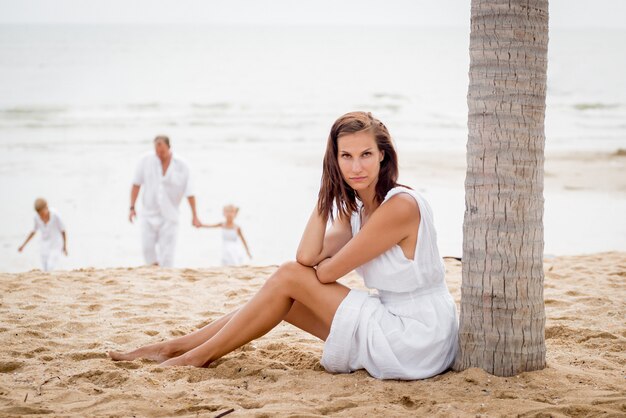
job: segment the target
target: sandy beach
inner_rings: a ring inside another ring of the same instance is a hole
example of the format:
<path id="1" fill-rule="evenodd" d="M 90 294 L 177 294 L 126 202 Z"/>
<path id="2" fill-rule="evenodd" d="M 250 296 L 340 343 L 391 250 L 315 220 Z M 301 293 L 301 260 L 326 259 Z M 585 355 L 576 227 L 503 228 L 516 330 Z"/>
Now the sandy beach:
<path id="1" fill-rule="evenodd" d="M 610 252 L 587 255 L 545 259 L 545 281 L 547 369 L 507 378 L 494 377 L 478 369 L 446 373 L 427 380 L 409 382 L 373 380 L 364 370 L 348 375 L 333 375 L 324 371 L 319 364 L 323 343 L 290 325 L 281 325 L 264 337 L 228 355 L 206 368 L 164 368 L 150 361 L 112 362 L 104 354 L 110 349 L 126 349 L 184 334 L 239 306 L 257 290 L 277 266 L 166 270 L 151 268 L 85 269 L 47 274 L 37 270 L 16 274 L 0 274 L 0 416 L 51 414 L 58 416 L 212 416 L 234 409 L 230 416 L 447 416 L 623 416 L 626 412 L 626 325 L 624 321 L 626 302 L 626 252 Z M 459 261 L 447 260 L 447 283 L 458 305 L 460 297 L 461 274 Z M 361 287 L 359 278 L 354 273 L 341 280 L 352 287 Z"/>

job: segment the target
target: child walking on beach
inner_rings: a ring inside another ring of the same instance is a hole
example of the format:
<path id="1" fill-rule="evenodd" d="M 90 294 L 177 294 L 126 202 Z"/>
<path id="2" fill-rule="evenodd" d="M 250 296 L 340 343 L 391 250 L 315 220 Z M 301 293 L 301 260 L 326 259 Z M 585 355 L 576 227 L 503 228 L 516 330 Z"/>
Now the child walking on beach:
<path id="1" fill-rule="evenodd" d="M 244 249 L 250 259 L 252 257 L 245 239 L 242 233 L 240 226 L 233 222 L 238 214 L 239 208 L 231 204 L 229 204 L 223 207 L 223 214 L 225 218 L 224 222 L 213 224 L 202 224 L 201 227 L 210 228 L 222 227 L 222 258 L 221 262 L 223 266 L 235 266 L 243 264 L 244 260 Z"/>
<path id="2" fill-rule="evenodd" d="M 41 259 L 43 271 L 52 271 L 57 265 L 63 252 L 67 257 L 67 241 L 65 227 L 59 215 L 53 208 L 49 208 L 46 200 L 42 198 L 35 199 L 34 207 L 37 214 L 34 219 L 34 229 L 27 237 L 24 243 L 19 247 L 18 251 L 22 252 L 24 248 L 33 237 L 37 231 L 41 231 Z"/>

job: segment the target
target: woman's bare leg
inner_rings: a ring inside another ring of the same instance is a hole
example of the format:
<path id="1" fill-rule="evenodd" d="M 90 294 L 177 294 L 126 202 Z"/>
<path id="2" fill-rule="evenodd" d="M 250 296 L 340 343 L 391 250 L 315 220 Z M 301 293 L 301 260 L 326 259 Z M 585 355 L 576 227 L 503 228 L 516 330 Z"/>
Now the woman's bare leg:
<path id="1" fill-rule="evenodd" d="M 283 320 L 319 338 L 323 341 L 325 341 L 329 333 L 330 329 L 313 311 L 301 303 L 302 302 L 295 301 L 292 306 L 289 312 Z"/>
<path id="2" fill-rule="evenodd" d="M 144 346 L 129 352 L 110 351 L 108 354 L 113 361 L 132 361 L 138 358 L 142 358 L 160 362 L 179 356 L 193 349 L 207 341 L 217 333 L 232 317 L 236 311 L 233 311 L 189 334 L 174 339 Z M 316 316 L 314 312 L 299 302 L 294 302 L 291 309 L 284 319 L 287 322 L 323 340 L 327 337 L 328 331 L 325 327 L 323 322 Z"/>
<path id="3" fill-rule="evenodd" d="M 122 352 L 112 351 L 107 354 L 115 361 L 130 361 L 141 358 L 162 362 L 174 357 L 179 356 L 191 350 L 204 343 L 214 336 L 232 318 L 236 311 L 233 311 L 208 324 L 203 327 L 184 336 L 161 342 L 144 346 L 129 352 Z M 324 321 L 317 316 L 314 311 L 310 309 L 296 300 L 283 320 L 323 340 L 327 337 L 329 330 Z"/>
<path id="4" fill-rule="evenodd" d="M 162 362 L 174 357 L 179 356 L 205 342 L 218 332 L 232 317 L 237 311 L 233 311 L 208 324 L 203 327 L 184 336 L 161 342 L 144 346 L 130 352 L 125 353 L 114 351 L 109 352 L 108 355 L 115 361 L 125 360 L 130 361 L 141 358 Z"/>
<path id="5" fill-rule="evenodd" d="M 299 327 L 306 328 L 313 334 L 323 339 L 327 337 L 336 310 L 350 290 L 339 283 L 323 284 L 318 281 L 314 269 L 293 262 L 282 265 L 268 280 L 259 292 L 230 318 L 217 333 L 204 343 L 182 355 L 166 361 L 163 365 L 187 365 L 202 366 L 247 343 L 265 334 L 283 320 L 289 319 Z M 291 318 L 287 318 L 295 301 L 300 302 L 304 307 L 297 306 Z"/>

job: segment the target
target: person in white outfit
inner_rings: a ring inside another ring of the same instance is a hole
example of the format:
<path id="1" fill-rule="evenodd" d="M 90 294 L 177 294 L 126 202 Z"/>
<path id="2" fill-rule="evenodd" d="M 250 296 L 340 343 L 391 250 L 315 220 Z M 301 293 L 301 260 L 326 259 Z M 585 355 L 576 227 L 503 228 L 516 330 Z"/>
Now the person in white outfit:
<path id="1" fill-rule="evenodd" d="M 270 276 L 258 293 L 240 308 L 185 336 L 146 346 L 127 353 L 109 352 L 113 360 L 128 360 L 143 357 L 159 361 L 165 366 L 185 365 L 204 366 L 248 342 L 263 335 L 284 320 L 325 341 L 321 364 L 330 372 L 345 373 L 364 368 L 374 377 L 384 379 L 422 379 L 441 373 L 451 366 L 457 350 L 458 318 L 455 304 L 446 286 L 444 265 L 438 251 L 431 207 L 420 194 L 397 183 L 398 173 L 397 157 L 388 129 L 368 112 L 353 112 L 340 117 L 333 125 L 328 139 L 318 200 L 302 236 L 295 261 L 283 264 Z M 356 268 L 371 292 L 350 289 L 336 281 Z"/>
<path id="2" fill-rule="evenodd" d="M 34 236 L 38 230 L 41 234 L 41 241 L 40 245 L 42 270 L 48 272 L 54 270 L 58 265 L 62 254 L 67 255 L 67 236 L 64 224 L 58 212 L 54 208 L 49 208 L 46 200 L 42 198 L 37 198 L 34 205 L 37 214 L 34 218 L 34 229 L 27 237 L 24 243 L 17 249 L 21 253 L 27 244 Z"/>
<path id="3" fill-rule="evenodd" d="M 179 206 L 183 197 L 187 197 L 192 213 L 192 225 L 198 227 L 202 224 L 197 216 L 195 198 L 193 193 L 189 167 L 186 162 L 172 152 L 169 138 L 165 136 L 157 136 L 154 140 L 155 152 L 144 155 L 138 163 L 132 182 L 129 219 L 131 224 L 137 215 L 135 204 L 141 188 L 143 187 L 142 210 L 140 214 L 143 256 L 146 264 L 167 267 L 173 267 L 177 236 L 179 215 Z"/>
<path id="4" fill-rule="evenodd" d="M 252 258 L 250 251 L 240 226 L 234 223 L 234 221 L 240 209 L 231 203 L 223 207 L 223 214 L 226 221 L 213 224 L 202 224 L 201 226 L 205 228 L 222 228 L 222 257 L 221 262 L 222 266 L 238 266 L 243 264 L 245 260 L 245 254 L 247 254 L 248 258 Z"/>

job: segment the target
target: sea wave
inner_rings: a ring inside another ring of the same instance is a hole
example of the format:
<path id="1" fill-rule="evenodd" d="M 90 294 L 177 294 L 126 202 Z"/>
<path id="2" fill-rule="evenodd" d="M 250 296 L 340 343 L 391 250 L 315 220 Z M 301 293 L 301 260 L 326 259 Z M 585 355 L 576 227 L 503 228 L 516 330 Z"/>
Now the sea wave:
<path id="1" fill-rule="evenodd" d="M 619 103 L 608 103 L 594 102 L 586 103 L 576 103 L 571 106 L 575 109 L 580 111 L 593 110 L 597 110 L 616 109 L 622 107 L 623 105 Z"/>

